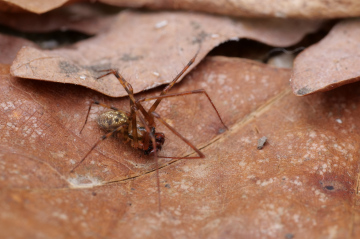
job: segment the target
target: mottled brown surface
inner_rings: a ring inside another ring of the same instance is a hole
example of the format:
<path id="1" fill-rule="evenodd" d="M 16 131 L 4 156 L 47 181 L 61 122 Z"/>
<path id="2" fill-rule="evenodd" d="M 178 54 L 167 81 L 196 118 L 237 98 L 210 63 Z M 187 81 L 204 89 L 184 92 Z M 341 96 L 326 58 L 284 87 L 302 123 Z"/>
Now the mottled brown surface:
<path id="1" fill-rule="evenodd" d="M 21 12 L 26 11 L 35 13 L 39 14 L 44 13 L 59 7 L 67 3 L 75 2 L 77 0 L 50 0 L 52 1 L 46 0 L 30 0 L 32 1 L 26 0 L 1 0 L 0 3 L 0 8 L 2 11 L 11 12 Z"/>
<path id="2" fill-rule="evenodd" d="M 356 0 L 329 1 L 321 0 L 314 0 L 310 1 L 304 0 L 295 0 L 291 1 L 283 0 L 265 0 L 260 2 L 256 0 L 170 0 L 99 0 L 99 2 L 122 7 L 141 8 L 164 10 L 172 9 L 173 10 L 182 10 L 199 11 L 209 13 L 241 17 L 265 17 L 288 18 L 310 18 L 314 19 L 325 18 L 327 19 L 332 18 L 355 17 L 360 15 L 360 3 Z M 0 3 L 0 10 L 9 12 L 20 11 L 26 11 L 39 14 L 47 12 L 57 8 L 65 4 L 70 4 L 74 2 L 79 2 L 79 0 L 54 0 L 50 1 L 46 0 L 34 0 L 30 1 L 26 0 L 2 0 Z"/>
<path id="3" fill-rule="evenodd" d="M 101 2 L 118 6 L 135 7 L 145 7 L 155 9 L 174 9 L 193 10 L 219 14 L 235 16 L 258 17 L 270 17 L 293 18 L 331 18 L 352 17 L 360 15 L 360 6 L 359 1 L 355 0 L 332 1 L 318 0 L 307 1 L 305 0 L 294 0 L 290 1 L 284 0 L 265 0 L 261 1 L 255 0 L 170 0 L 135 0 L 131 1 L 127 0 L 100 0 Z"/>
<path id="4" fill-rule="evenodd" d="M 109 14 L 104 13 L 103 9 L 99 9 L 99 5 L 81 3 L 65 6 L 47 13 L 41 14 L 26 12 L 12 13 L 14 12 L 0 12 L 0 24 L 24 32 L 46 33 L 50 31 L 65 31 L 70 30 L 82 32 L 88 34 L 96 34 L 102 31 L 105 31 L 113 20 L 113 16 Z"/>
<path id="5" fill-rule="evenodd" d="M 81 87 L 54 83 L 16 79 L 9 76 L 9 67 L 2 64 L 0 87 L 2 93 L 0 121 L 1 194 L 0 235 L 4 238 L 83 238 L 87 237 L 126 238 L 287 238 L 357 238 L 359 221 L 357 187 L 358 175 L 360 84 L 355 84 L 304 98 L 294 97 L 288 85 L 290 70 L 272 68 L 256 62 L 222 57 L 207 58 L 179 84 L 174 87 L 174 92 L 204 88 L 212 98 L 229 129 L 225 132 L 205 97 L 193 96 L 182 97 L 162 102 L 158 111 L 172 125 L 202 150 L 207 158 L 195 160 L 179 160 L 169 165 L 162 159 L 160 173 L 162 213 L 158 215 L 155 173 L 150 171 L 154 168 L 154 161 L 113 138 L 101 144 L 79 168 L 73 176 L 67 172 L 84 155 L 102 133 L 94 120 L 104 110 L 95 106 L 90 115 L 90 121 L 80 136 L 79 131 L 84 121 L 89 101 L 94 99 L 125 109 L 129 106 L 127 98 L 115 100 Z M 167 138 L 162 155 L 188 155 L 189 149 L 165 130 Z M 262 150 L 257 149 L 258 139 L 265 136 L 269 139 Z M 156 88 L 145 95 L 157 94 L 161 89 Z M 128 177 L 135 177 L 130 180 L 123 180 Z"/>
<path id="6" fill-rule="evenodd" d="M 310 47 L 300 54 L 295 60 L 291 83 L 294 94 L 301 96 L 311 94 L 320 91 L 325 91 L 333 89 L 342 85 L 351 83 L 360 80 L 360 44 L 360 19 L 354 19 L 352 20 L 345 20 L 337 24 L 325 38 L 318 43 Z"/>
<path id="7" fill-rule="evenodd" d="M 287 46 L 295 43 L 302 39 L 304 35 L 317 29 L 321 23 L 317 21 L 281 20 L 274 19 L 270 20 L 236 20 L 225 17 L 221 17 L 202 14 L 179 12 L 140 13 L 127 11 L 119 14 L 108 32 L 103 33 L 93 38 L 80 42 L 69 47 L 51 51 L 45 50 L 39 50 L 29 47 L 23 48 L 18 54 L 11 68 L 12 75 L 18 77 L 75 84 L 85 86 L 110 96 L 117 97 L 127 95 L 114 76 L 100 79 L 95 78 L 101 74 L 95 71 L 110 68 L 118 68 L 120 72 L 134 87 L 134 92 L 139 92 L 165 83 L 169 83 L 199 49 L 199 42 L 201 42 L 201 49 L 195 62 L 190 68 L 194 68 L 210 50 L 221 43 L 232 39 L 236 40 L 243 38 L 253 39 L 274 46 Z"/>
<path id="8" fill-rule="evenodd" d="M 1 50 L 0 64 L 11 64 L 15 58 L 17 54 L 17 53 L 22 47 L 27 46 L 34 47 L 38 47 L 33 42 L 23 39 L 20 38 L 7 35 L 0 34 L 0 52 Z"/>

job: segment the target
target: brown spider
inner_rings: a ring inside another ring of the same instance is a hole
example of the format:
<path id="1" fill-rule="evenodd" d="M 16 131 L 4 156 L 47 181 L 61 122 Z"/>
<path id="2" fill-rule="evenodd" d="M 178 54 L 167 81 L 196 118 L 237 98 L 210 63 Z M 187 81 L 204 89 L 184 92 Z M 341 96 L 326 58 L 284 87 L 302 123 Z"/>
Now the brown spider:
<path id="1" fill-rule="evenodd" d="M 199 155 L 197 156 L 185 158 L 192 159 L 205 158 L 204 154 L 166 122 L 155 111 L 162 99 L 193 94 L 205 94 L 211 104 L 215 110 L 221 122 L 227 130 L 228 129 L 221 118 L 215 106 L 206 91 L 202 89 L 172 94 L 167 94 L 181 76 L 193 63 L 198 53 L 195 54 L 195 55 L 175 78 L 164 89 L 159 96 L 148 97 L 144 98 L 136 99 L 134 95 L 132 86 L 124 79 L 118 71 L 113 69 L 104 70 L 101 72 L 107 72 L 99 77 L 98 79 L 112 74 L 117 78 L 128 94 L 130 99 L 130 112 L 120 110 L 114 107 L 103 104 L 97 101 L 93 101 L 89 107 L 84 125 L 79 133 L 81 133 L 87 121 L 92 105 L 96 104 L 112 110 L 102 114 L 99 116 L 98 123 L 100 127 L 108 132 L 99 139 L 88 152 L 73 168 L 70 172 L 73 172 L 86 158 L 98 144 L 118 131 L 128 143 L 130 141 L 131 146 L 139 149 L 143 151 L 145 155 L 154 155 L 155 161 L 157 178 L 158 198 L 159 212 L 161 212 L 160 188 L 158 164 L 158 157 L 162 158 L 181 159 L 185 157 L 168 157 L 158 156 L 157 152 L 161 150 L 165 140 L 165 135 L 160 132 L 156 132 L 155 118 L 163 124 L 188 145 Z M 140 102 L 156 100 L 147 112 Z"/>

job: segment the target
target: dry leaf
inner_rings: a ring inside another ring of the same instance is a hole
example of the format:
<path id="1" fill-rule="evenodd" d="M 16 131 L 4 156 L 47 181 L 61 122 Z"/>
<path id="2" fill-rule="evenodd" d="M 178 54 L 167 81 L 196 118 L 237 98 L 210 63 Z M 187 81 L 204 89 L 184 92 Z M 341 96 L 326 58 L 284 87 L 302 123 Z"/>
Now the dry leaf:
<path id="1" fill-rule="evenodd" d="M 67 166 L 58 170 L 65 175 L 76 161 L 83 156 L 90 147 L 82 142 L 78 145 L 74 141 L 78 141 L 79 132 L 84 122 L 90 101 L 95 99 L 110 105 L 115 105 L 119 108 L 129 110 L 129 104 L 128 99 L 117 100 L 106 98 L 99 94 L 89 94 L 88 90 L 73 86 L 67 86 L 19 79 L 10 84 L 21 84 L 15 89 L 21 88 L 31 96 L 28 100 L 35 99 L 41 111 L 48 110 L 51 115 L 34 117 L 36 126 L 46 129 L 46 134 L 55 136 L 52 143 L 51 137 L 46 139 L 47 143 L 55 146 L 56 150 L 47 150 L 46 158 L 67 158 Z M 212 97 L 225 121 L 230 125 L 253 110 L 266 101 L 273 95 L 277 93 L 282 86 L 276 79 L 280 73 L 288 76 L 288 71 L 269 68 L 269 73 L 262 81 L 267 87 L 268 93 L 256 88 L 257 82 L 253 80 L 263 71 L 260 64 L 251 62 L 243 66 L 235 64 L 237 68 L 233 67 L 229 76 L 228 69 L 223 67 L 233 62 L 225 59 L 212 62 L 204 70 L 199 66 L 199 70 L 189 75 L 187 84 L 182 84 L 180 90 L 175 89 L 170 92 L 184 91 L 205 88 Z M 204 145 L 215 135 L 220 134 L 223 130 L 222 126 L 214 111 L 205 97 L 193 96 L 175 98 L 164 101 L 158 112 L 166 118 L 169 124 L 173 125 L 197 145 Z M 116 141 L 111 141 L 102 145 L 103 151 L 100 156 L 95 152 L 93 156 L 98 162 L 109 163 L 113 165 L 115 171 L 107 174 L 102 173 L 103 169 L 96 164 L 92 165 L 90 158 L 79 171 L 83 170 L 88 171 L 89 166 L 96 169 L 92 173 L 93 177 L 106 177 L 102 180 L 115 180 L 126 177 L 126 175 L 134 176 L 138 171 L 149 170 L 155 166 L 148 162 L 148 157 L 143 156 L 139 159 L 133 159 L 139 157 L 138 151 L 129 149 L 128 145 L 120 144 Z M 91 113 L 89 118 L 90 124 L 85 126 L 82 136 L 93 144 L 102 134 L 95 121 L 100 112 L 96 106 Z M 186 145 L 173 136 L 168 142 L 163 152 L 164 156 L 185 155 L 190 152 Z M 32 133 L 40 130 L 34 129 L 29 129 L 29 133 L 24 132 L 25 135 L 14 135 L 10 138 L 17 139 L 27 135 L 30 139 L 37 138 L 36 133 L 31 137 Z M 115 160 L 124 157 L 133 157 L 122 164 L 130 164 L 125 167 L 119 167 Z M 3 95 L 13 95 L 21 105 L 21 97 L 15 93 L 7 90 Z M 65 127 L 61 132 L 72 131 L 71 136 L 61 136 L 57 130 Z M 193 136 L 194 129 L 201 129 L 201 139 Z M 23 108 L 30 111 L 29 115 L 34 114 L 37 110 L 23 104 Z M 160 93 L 160 89 L 137 96 L 141 97 Z M 48 121 L 52 123 L 51 114 L 55 114 L 55 127 L 50 128 Z M 64 148 L 74 152 L 65 156 L 61 149 L 62 143 Z M 242 83 L 240 88 L 239 81 L 246 74 L 249 82 Z M 5 103 L 6 110 L 11 109 L 15 103 Z M 259 94 L 256 101 L 247 102 L 243 99 L 250 99 Z M 24 115 L 23 112 L 11 113 L 12 117 Z M 225 82 L 233 87 L 218 88 Z M 40 147 L 34 146 L 34 151 L 26 151 L 36 154 Z M 235 91 L 233 97 L 229 100 L 227 95 Z M 195 80 L 200 77 L 204 78 L 202 83 Z M 22 117 L 21 120 L 30 121 L 29 117 Z M 72 146 L 65 141 L 74 142 L 74 146 Z M 213 73 L 207 69 L 218 69 Z M 178 105 L 183 106 L 181 110 L 176 109 Z M 45 130 L 43 129 L 37 134 L 41 135 Z M 270 72 L 273 76 L 268 80 Z M 241 89 L 243 93 L 235 93 Z M 31 141 L 33 145 L 37 141 Z M 83 148 L 80 152 L 77 148 Z M 205 77 L 203 72 L 207 71 Z M 178 116 L 182 120 L 177 120 Z"/>
<path id="2" fill-rule="evenodd" d="M 63 7 L 47 13 L 39 15 L 32 13 L 0 13 L 0 24 L 25 32 L 46 32 L 58 30 L 64 31 L 67 30 L 73 30 L 89 34 L 96 34 L 102 31 L 105 31 L 114 19 L 112 15 L 105 15 L 98 5 L 91 5 L 81 3 L 83 4 L 75 4 Z"/>
<path id="3" fill-rule="evenodd" d="M 148 0 L 135 0 L 131 1 L 125 0 L 100 0 L 101 2 L 118 6 L 129 7 L 145 7 L 153 9 L 180 9 L 198 11 L 235 16 L 260 17 L 302 18 L 313 18 L 317 19 L 322 18 L 328 18 L 355 17 L 360 15 L 360 5 L 358 0 L 334 1 L 314 0 L 310 1 L 304 0 L 291 1 L 283 0 L 266 0 L 260 2 L 256 0 L 234 0 L 230 1 L 226 0 L 174 0 L 170 1 Z"/>
<path id="4" fill-rule="evenodd" d="M 214 47 L 225 41 L 245 38 L 257 40 L 270 45 L 279 46 L 289 46 L 299 41 L 304 35 L 317 29 L 320 25 L 319 21 L 280 20 L 276 19 L 268 20 L 236 20 L 224 17 L 190 13 L 160 12 L 152 13 L 121 12 L 109 32 L 97 36 L 91 39 L 75 44 L 70 48 L 66 48 L 50 51 L 25 47 L 19 53 L 11 68 L 11 74 L 18 77 L 66 83 L 71 83 L 85 86 L 110 96 L 117 97 L 126 95 L 126 93 L 118 82 L 116 78 L 110 76 L 102 79 L 96 79 L 101 73 L 95 71 L 97 70 L 112 68 L 119 68 L 120 72 L 134 87 L 134 92 L 139 92 L 171 81 L 175 76 L 195 54 L 199 48 L 199 42 L 201 42 L 201 50 L 192 68 Z"/>
<path id="5" fill-rule="evenodd" d="M 157 0 L 101 0 L 99 1 L 107 4 L 125 7 L 159 9 L 179 9 L 212 13 L 233 16 L 260 17 L 293 18 L 311 18 L 315 19 L 324 18 L 328 19 L 331 18 L 355 17 L 360 15 L 360 5 L 357 0 L 337 1 L 328 1 L 318 0 L 308 1 L 304 0 L 292 1 L 288 1 L 284 0 L 280 1 L 267 0 L 260 3 L 254 0 L 234 0 L 230 1 L 224 0 L 220 1 L 216 0 L 194 0 L 190 1 L 186 0 L 161 1 Z M 67 3 L 77 2 L 76 1 L 62 0 L 51 1 L 41 0 L 34 0 L 30 1 L 24 0 L 9 0 L 0 2 L 0 9 L 3 11 L 11 12 L 24 10 L 39 14 L 44 13 L 57 8 Z"/>
<path id="6" fill-rule="evenodd" d="M 79 86 L 11 77 L 9 63 L 20 46 L 31 43 L 14 37 L 0 36 L 1 61 L 6 65 L 0 65 L 0 145 L 0 238 L 249 238 L 357 238 L 360 233 L 357 226 L 360 222 L 358 196 L 358 161 L 360 124 L 357 117 L 360 112 L 360 84 L 356 83 L 332 91 L 300 98 L 293 95 L 288 85 L 291 70 L 274 68 L 263 64 L 243 59 L 220 57 L 207 57 L 170 92 L 174 93 L 203 88 L 208 92 L 230 130 L 225 131 L 206 97 L 198 94 L 165 99 L 157 111 L 166 121 L 197 146 L 206 155 L 205 159 L 160 160 L 160 175 L 162 214 L 158 214 L 158 199 L 154 159 L 114 137 L 102 142 L 76 170 L 73 175 L 68 172 L 86 154 L 103 133 L 96 122 L 98 115 L 108 110 L 93 106 L 83 132 L 79 133 L 84 123 L 90 102 L 95 100 L 129 111 L 129 98 L 114 99 Z M 23 67 L 33 74 L 51 75 L 54 68 L 47 59 L 58 53 L 57 58 L 52 58 L 65 80 L 82 76 L 77 70 L 87 70 L 105 59 L 108 65 L 117 65 L 138 91 L 147 86 L 139 87 L 152 69 L 159 69 L 159 81 L 153 81 L 153 86 L 169 80 L 187 63 L 197 49 L 190 36 L 196 35 L 204 42 L 197 63 L 213 47 L 232 36 L 252 38 L 269 44 L 290 45 L 299 40 L 303 35 L 316 29 L 317 25 L 304 24 L 302 30 L 293 23 L 282 23 L 283 28 L 272 22 L 262 27 L 263 21 L 238 21 L 201 15 L 193 20 L 193 14 L 187 13 L 181 18 L 175 13 L 140 14 L 128 12 L 120 16 L 110 32 L 75 45 L 71 48 L 52 51 L 42 51 L 27 47 L 17 57 L 25 62 Z M 156 129 L 167 136 L 161 155 L 168 156 L 186 156 L 193 152 L 190 148 L 159 123 Z M 121 60 L 129 47 L 132 54 L 146 58 L 132 61 Z M 160 94 L 163 86 L 135 96 L 142 97 Z M 346 26 L 347 34 L 354 34 L 357 30 L 353 21 L 339 24 L 354 26 L 351 31 Z M 110 88 L 118 87 L 120 82 L 107 77 Z M 219 21 L 224 23 L 214 36 L 212 31 Z M 263 137 L 268 138 L 260 151 L 258 140 Z M 191 20 L 199 22 L 199 29 L 193 26 Z M 147 109 L 152 103 L 147 102 L 143 104 Z M 61 66 L 57 59 L 65 59 Z M 155 46 L 152 50 L 145 45 Z"/>
<path id="7" fill-rule="evenodd" d="M 73 175 L 67 171 L 86 153 L 102 133 L 94 121 L 104 109 L 94 106 L 90 114 L 90 120 L 81 136 L 79 132 L 85 119 L 88 103 L 94 99 L 128 110 L 128 99 L 113 99 L 77 86 L 11 78 L 7 66 L 1 66 L 2 113 L 0 117 L 1 126 L 0 159 L 2 169 L 0 198 L 2 207 L 0 233 L 1 238 L 62 237 L 83 238 L 87 237 L 126 238 L 171 238 L 175 237 L 196 238 L 328 238 L 332 236 L 336 238 L 356 237 L 359 233 L 355 226 L 359 223 L 357 196 L 359 122 L 357 118 L 359 111 L 360 84 L 355 84 L 332 91 L 303 98 L 295 97 L 288 86 L 289 70 L 273 68 L 256 62 L 224 57 L 212 57 L 205 60 L 179 84 L 175 85 L 173 93 L 202 88 L 208 92 L 230 130 L 225 132 L 205 97 L 195 95 L 170 99 L 161 103 L 159 113 L 183 135 L 196 144 L 206 155 L 206 159 L 190 160 L 182 159 L 167 165 L 167 160 L 161 160 L 160 176 L 162 207 L 162 213 L 158 215 L 156 179 L 153 160 L 115 138 L 109 139 L 99 145 Z M 190 150 L 170 133 L 165 131 L 167 138 L 162 155 L 186 155 Z M 269 139 L 261 151 L 257 149 L 258 138 L 265 136 Z M 161 89 L 155 89 L 139 96 L 156 95 Z M 158 126 L 158 130 L 163 131 L 164 127 Z"/>
<path id="8" fill-rule="evenodd" d="M 30 0 L 32 1 L 24 0 L 1 0 L 0 3 L 0 9 L 3 11 L 14 12 L 18 12 L 22 10 L 24 10 L 35 13 L 39 14 L 47 12 L 51 10 L 59 7 L 65 4 L 66 3 L 72 2 L 74 1 L 64 0 L 51 0 L 53 1 L 45 0 Z"/>
<path id="9" fill-rule="evenodd" d="M 359 43 L 360 39 L 360 20 L 356 19 L 354 20 L 346 20 L 338 23 L 322 41 L 310 47 L 303 52 L 295 59 L 293 73 L 291 82 L 294 94 L 302 96 L 314 93 L 320 91 L 327 91 L 345 84 L 348 84 L 359 80 L 360 72 L 360 57 L 358 52 L 360 52 L 360 47 Z"/>
<path id="10" fill-rule="evenodd" d="M 36 48 L 36 44 L 30 41 L 21 38 L 5 35 L 0 34 L 0 52 L 1 50 L 0 64 L 11 64 L 15 58 L 17 53 L 22 47 L 26 46 L 30 46 Z"/>

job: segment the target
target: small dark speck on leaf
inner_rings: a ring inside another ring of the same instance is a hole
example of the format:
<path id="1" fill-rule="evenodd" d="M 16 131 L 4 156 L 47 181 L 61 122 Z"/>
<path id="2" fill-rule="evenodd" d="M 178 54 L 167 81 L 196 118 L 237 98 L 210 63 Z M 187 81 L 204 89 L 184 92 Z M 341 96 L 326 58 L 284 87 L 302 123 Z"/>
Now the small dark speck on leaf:
<path id="1" fill-rule="evenodd" d="M 60 61 L 59 64 L 59 68 L 60 68 L 62 73 L 66 73 L 67 74 L 71 73 L 75 73 L 79 72 L 80 68 L 75 65 L 70 63 L 71 62 L 64 61 Z"/>
<path id="2" fill-rule="evenodd" d="M 330 190 L 334 190 L 334 187 L 332 186 L 325 186 L 325 189 Z"/>
<path id="3" fill-rule="evenodd" d="M 196 30 L 201 28 L 201 26 L 198 22 L 192 21 L 190 23 L 192 27 Z"/>
<path id="4" fill-rule="evenodd" d="M 295 93 L 298 95 L 305 95 L 311 93 L 313 90 L 305 86 L 306 87 L 304 87 L 300 89 Z"/>
<path id="5" fill-rule="evenodd" d="M 136 188 L 131 188 L 132 191 L 136 190 L 134 189 Z"/>
<path id="6" fill-rule="evenodd" d="M 294 238 L 294 234 L 290 233 L 287 233 L 285 236 L 286 239 L 293 239 Z"/>
<path id="7" fill-rule="evenodd" d="M 133 56 L 129 54 L 123 54 L 121 58 L 120 58 L 121 60 L 126 62 L 131 61 L 137 61 L 142 59 L 144 57 L 140 56 Z"/>
<path id="8" fill-rule="evenodd" d="M 165 184 L 166 189 L 167 188 L 171 188 L 170 184 Z"/>
<path id="9" fill-rule="evenodd" d="M 267 138 L 268 137 L 264 136 L 262 137 L 258 140 L 257 149 L 260 150 L 263 148 L 267 140 Z"/>
<path id="10" fill-rule="evenodd" d="M 221 134 L 225 132 L 225 129 L 224 128 L 220 128 L 218 131 L 219 134 Z"/>
<path id="11" fill-rule="evenodd" d="M 96 192 L 92 192 L 92 195 L 95 196 L 98 194 Z"/>

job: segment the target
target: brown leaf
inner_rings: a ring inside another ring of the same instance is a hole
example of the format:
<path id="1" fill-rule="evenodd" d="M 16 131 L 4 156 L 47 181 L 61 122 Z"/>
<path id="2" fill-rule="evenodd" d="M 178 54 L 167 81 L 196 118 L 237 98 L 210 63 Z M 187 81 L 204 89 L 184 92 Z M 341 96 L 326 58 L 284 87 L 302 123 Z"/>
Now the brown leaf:
<path id="1" fill-rule="evenodd" d="M 313 1 L 301 0 L 296 1 L 278 0 L 266 0 L 261 2 L 252 0 L 234 0 L 230 1 L 226 0 L 174 0 L 170 1 L 148 0 L 135 0 L 131 1 L 125 0 L 99 0 L 101 2 L 118 6 L 129 7 L 147 7 L 153 9 L 180 9 L 198 11 L 235 16 L 260 17 L 302 18 L 313 18 L 317 19 L 322 18 L 331 18 L 356 17 L 360 15 L 360 6 L 357 0 L 337 1 L 311 0 Z"/>
<path id="2" fill-rule="evenodd" d="M 2 0 L 0 3 L 0 8 L 4 11 L 18 12 L 21 10 L 19 9 L 39 14 L 47 12 L 51 10 L 59 7 L 68 2 L 72 2 L 74 1 L 64 0 L 54 0 L 50 1 L 46 0 L 30 0 L 32 1 L 24 0 L 5 0 L 7 1 Z"/>
<path id="3" fill-rule="evenodd" d="M 359 80 L 360 72 L 360 57 L 358 53 L 360 49 L 359 43 L 360 39 L 360 20 L 357 19 L 353 20 L 346 20 L 338 23 L 322 41 L 307 49 L 298 56 L 295 60 L 291 83 L 294 94 L 302 96 L 318 92 L 319 91 L 325 91 L 333 89 L 342 85 L 351 83 Z"/>
<path id="4" fill-rule="evenodd" d="M 96 70 L 112 68 L 119 68 L 121 73 L 134 87 L 134 92 L 139 92 L 171 81 L 175 76 L 194 55 L 199 48 L 199 40 L 201 44 L 201 50 L 195 62 L 190 68 L 195 67 L 200 61 L 212 48 L 225 41 L 241 38 L 255 39 L 264 43 L 277 46 L 287 46 L 298 42 L 305 34 L 313 31 L 319 27 L 320 22 L 291 20 L 235 20 L 223 17 L 189 13 L 160 12 L 151 13 L 122 12 L 117 18 L 109 32 L 79 43 L 70 48 L 66 48 L 50 51 L 25 47 L 19 53 L 11 68 L 12 75 L 18 77 L 76 84 L 85 86 L 110 96 L 117 97 L 126 95 L 125 91 L 114 77 L 108 77 L 100 79 L 96 79 L 100 74 Z"/>
<path id="5" fill-rule="evenodd" d="M 46 32 L 58 30 L 64 31 L 65 30 L 73 30 L 89 34 L 96 34 L 107 29 L 111 22 L 114 20 L 112 15 L 106 15 L 99 9 L 98 5 L 95 6 L 81 3 L 83 4 L 75 4 L 63 7 L 41 15 L 30 13 L 0 13 L 0 24 L 25 32 Z"/>
<path id="6" fill-rule="evenodd" d="M 32 42 L 21 38 L 4 35 L 0 34 L 0 49 L 1 51 L 0 64 L 11 64 L 15 58 L 17 53 L 22 47 L 26 46 L 37 47 L 35 46 L 37 45 Z"/>
<path id="7" fill-rule="evenodd" d="M 47 149 L 45 158 L 67 158 L 70 162 L 57 171 L 63 174 L 67 173 L 75 162 L 74 158 L 80 158 L 86 154 L 86 150 L 80 151 L 76 148 L 90 148 L 81 142 L 79 146 L 66 143 L 78 141 L 79 132 L 85 121 L 88 106 L 91 100 L 96 99 L 109 105 L 114 105 L 110 102 L 116 102 L 116 106 L 129 111 L 128 99 L 117 100 L 106 98 L 99 94 L 89 94 L 88 90 L 72 86 L 55 85 L 55 89 L 53 84 L 48 83 L 24 80 L 17 80 L 13 79 L 11 84 L 15 84 L 17 89 L 22 89 L 31 96 L 28 100 L 35 99 L 38 107 L 22 105 L 23 108 L 30 112 L 28 117 L 24 117 L 20 120 L 30 121 L 29 116 L 38 111 L 42 111 L 34 119 L 34 128 L 19 135 L 14 135 L 10 137 L 16 140 L 23 137 L 40 138 L 46 127 L 47 143 L 56 146 L 54 150 Z M 202 88 L 212 89 L 218 96 L 213 99 L 220 108 L 219 110 L 225 121 L 230 124 L 249 113 L 272 95 L 278 92 L 279 84 L 276 80 L 278 69 L 269 67 L 275 76 L 271 85 L 268 76 L 262 80 L 268 87 L 269 93 L 264 93 L 254 102 L 248 102 L 240 99 L 252 98 L 255 94 L 259 94 L 259 90 L 255 87 L 255 82 L 243 83 L 241 87 L 243 91 L 242 96 L 238 93 L 234 94 L 230 101 L 225 97 L 235 90 L 230 87 L 225 87 L 221 90 L 217 86 L 225 82 L 230 85 L 234 85 L 235 89 L 241 89 L 237 86 L 239 78 L 245 74 L 250 79 L 256 78 L 251 74 L 262 74 L 258 63 L 251 62 L 241 68 L 231 68 L 232 77 L 227 77 L 227 69 L 222 69 L 223 65 L 234 64 L 232 61 L 221 58 L 222 60 L 213 62 L 202 71 L 202 67 L 188 77 L 188 83 L 183 85 L 178 91 L 176 87 L 171 92 L 185 91 Z M 190 96 L 180 100 L 175 98 L 162 102 L 162 106 L 158 112 L 165 117 L 170 124 L 181 130 L 182 134 L 188 138 L 192 139 L 194 129 L 201 129 L 202 138 L 192 140 L 196 145 L 207 144 L 209 138 L 213 137 L 223 131 L 221 124 L 206 98 L 202 96 L 201 101 L 197 100 L 198 96 Z M 83 170 L 88 171 L 88 167 L 94 168 L 93 177 L 106 177 L 102 180 L 118 180 L 127 176 L 133 176 L 144 169 L 149 170 L 155 165 L 147 163 L 148 157 L 140 157 L 137 150 L 129 150 L 129 146 L 115 141 L 112 143 L 103 144 L 103 152 L 95 157 L 100 162 L 115 164 L 113 171 L 105 175 L 97 164 L 82 167 L 79 171 Z M 81 136 L 94 143 L 102 134 L 94 120 L 99 115 L 99 111 L 95 109 L 95 113 L 91 113 L 89 118 L 91 122 L 85 128 Z M 178 139 L 171 139 L 163 152 L 163 156 L 186 155 L 190 149 Z M 132 157 L 124 162 L 127 166 L 119 167 L 116 158 Z M 12 95 L 17 99 L 22 99 L 17 93 L 6 90 L 3 95 Z M 157 95 L 161 92 L 157 90 L 137 96 Z M 207 127 L 201 123 L 205 117 L 207 122 L 212 122 L 213 127 Z M 33 152 L 25 145 L 27 151 L 37 155 L 39 148 L 34 146 Z M 11 102 L 3 106 L 5 110 L 11 109 L 15 104 Z M 56 115 L 42 116 L 44 109 Z M 201 84 L 192 78 L 206 77 Z M 61 148 L 72 151 L 70 155 L 65 155 Z M 213 73 L 207 69 L 220 69 Z M 24 113 L 18 112 L 11 115 L 24 115 Z M 54 117 L 58 120 L 51 124 L 54 120 L 47 117 Z M 236 103 L 243 105 L 240 111 Z M 71 136 L 61 136 L 61 134 L 69 134 L 71 130 Z M 185 108 L 178 110 L 177 104 Z M 32 133 L 36 131 L 40 131 L 38 136 Z M 21 127 L 26 123 L 20 122 Z M 182 118 L 179 122 L 176 117 Z M 40 130 L 36 129 L 36 127 L 43 128 Z M 36 140 L 30 142 L 36 144 Z M 37 111 L 37 107 L 42 108 Z M 61 132 L 57 131 L 62 128 Z"/>
<path id="8" fill-rule="evenodd" d="M 330 238 L 356 237 L 359 233 L 355 226 L 359 223 L 357 195 L 359 120 L 360 84 L 355 84 L 329 92 L 313 95 L 305 99 L 294 96 L 288 86 L 289 70 L 273 68 L 256 62 L 224 57 L 212 57 L 206 59 L 179 84 L 174 87 L 173 93 L 202 88 L 208 92 L 230 130 L 225 132 L 205 97 L 196 95 L 173 98 L 162 102 L 158 112 L 183 135 L 196 144 L 207 157 L 203 159 L 174 161 L 169 165 L 167 160 L 161 160 L 160 176 L 162 207 L 162 213 L 158 215 L 156 179 L 153 160 L 115 138 L 108 139 L 97 147 L 73 175 L 67 171 L 84 156 L 102 133 L 94 121 L 104 109 L 94 106 L 90 114 L 90 121 L 80 136 L 79 132 L 85 119 L 89 102 L 94 99 L 124 109 L 128 109 L 128 99 L 113 99 L 77 86 L 10 78 L 8 68 L 1 66 L 0 85 L 2 92 L 0 122 L 1 201 L 0 234 L 3 238 L 28 238 L 35 237 L 56 238 L 60 237 L 83 238 L 87 237 L 122 238 L 172 238 L 176 237 L 193 238 Z M 159 124 L 157 130 L 165 132 L 167 137 L 162 155 L 188 155 L 189 148 Z M 258 138 L 267 137 L 267 142 L 261 150 L 257 149 Z M 136 96 L 139 97 L 159 94 L 159 88 Z"/>

